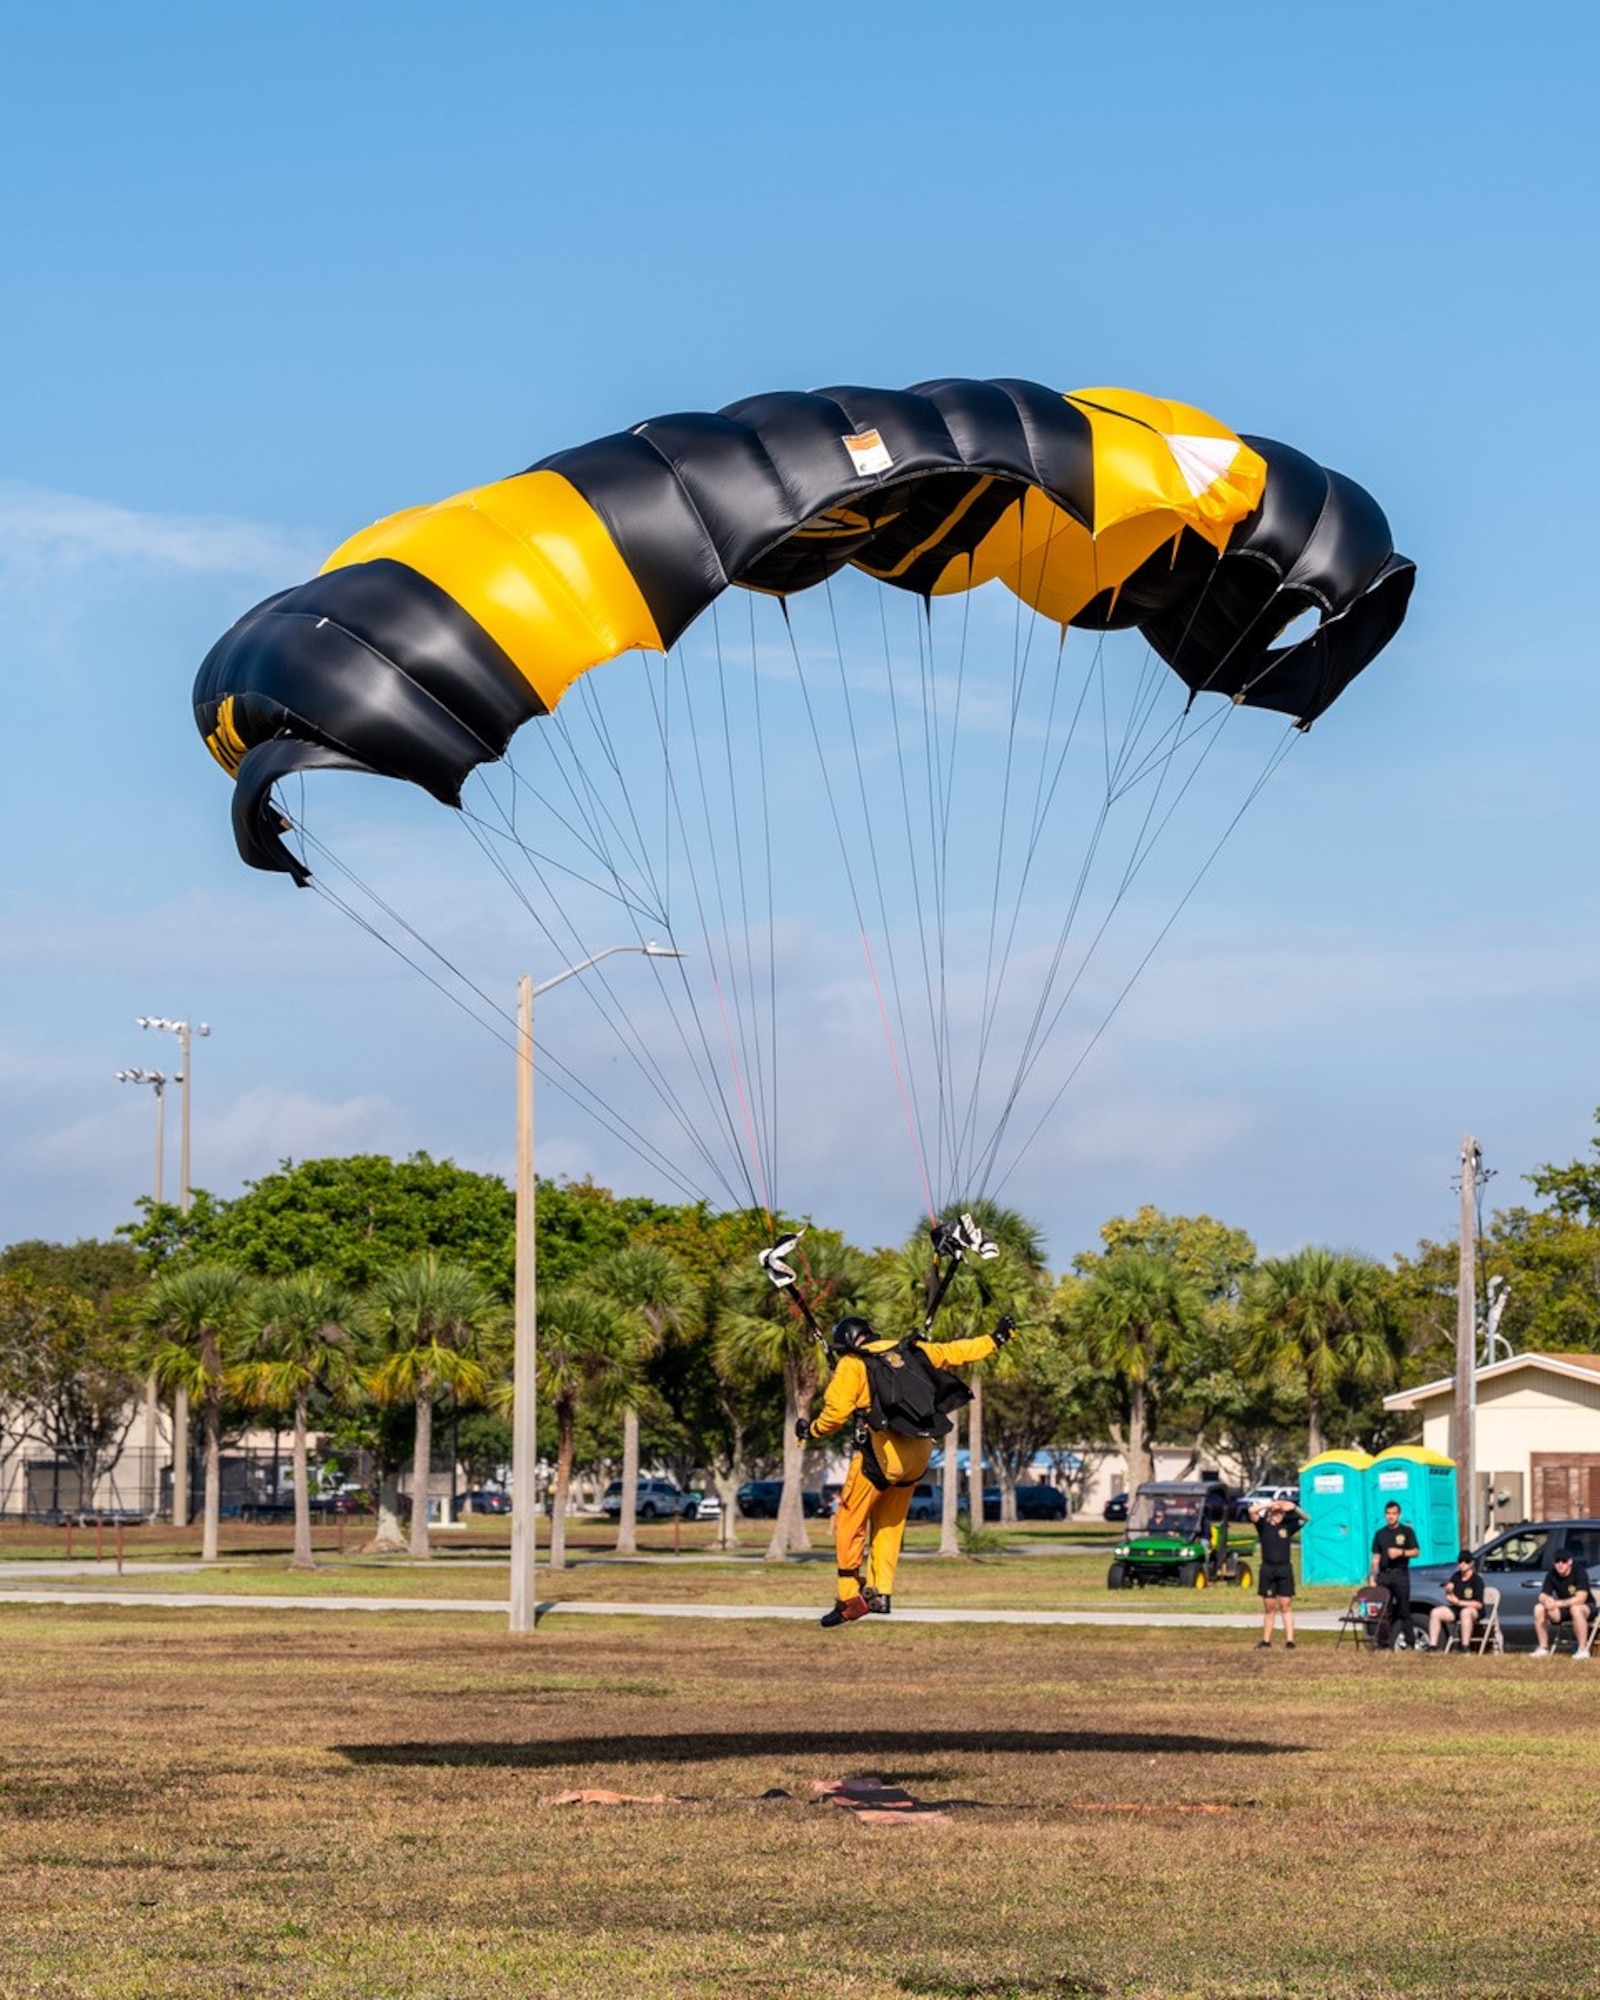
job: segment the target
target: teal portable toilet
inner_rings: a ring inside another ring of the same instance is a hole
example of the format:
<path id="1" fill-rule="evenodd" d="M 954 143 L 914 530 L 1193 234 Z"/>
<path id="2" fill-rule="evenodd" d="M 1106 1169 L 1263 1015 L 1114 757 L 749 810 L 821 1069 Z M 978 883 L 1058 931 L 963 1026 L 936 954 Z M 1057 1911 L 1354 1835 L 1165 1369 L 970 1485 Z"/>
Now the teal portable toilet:
<path id="1" fill-rule="evenodd" d="M 1372 1534 L 1381 1526 L 1384 1506 L 1391 1500 L 1399 1501 L 1403 1519 L 1413 1527 L 1420 1545 L 1421 1563 L 1453 1562 L 1460 1546 L 1457 1513 L 1457 1473 L 1454 1461 L 1419 1445 L 1403 1445 L 1389 1448 L 1372 1461 L 1366 1476 L 1370 1484 Z"/>
<path id="2" fill-rule="evenodd" d="M 1300 1506 L 1310 1517 L 1301 1533 L 1301 1580 L 1306 1584 L 1342 1584 L 1354 1586 L 1365 1582 L 1369 1574 L 1372 1528 L 1370 1521 L 1369 1471 L 1374 1462 L 1365 1452 L 1333 1450 L 1311 1460 L 1299 1471 Z"/>

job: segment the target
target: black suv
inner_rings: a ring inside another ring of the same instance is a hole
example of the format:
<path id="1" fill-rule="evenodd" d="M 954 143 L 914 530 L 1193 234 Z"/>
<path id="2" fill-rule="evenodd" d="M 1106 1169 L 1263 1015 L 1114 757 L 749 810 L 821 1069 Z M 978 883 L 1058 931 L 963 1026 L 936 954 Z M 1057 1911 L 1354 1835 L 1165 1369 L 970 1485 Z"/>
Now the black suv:
<path id="1" fill-rule="evenodd" d="M 1499 1590 L 1500 1623 L 1507 1649 L 1532 1648 L 1536 1643 L 1532 1613 L 1553 1555 L 1565 1545 L 1572 1548 L 1600 1589 L 1600 1519 L 1586 1518 L 1521 1523 L 1480 1545 L 1475 1556 L 1486 1586 Z M 1428 1614 L 1444 1602 L 1444 1584 L 1455 1564 L 1449 1563 L 1412 1567 L 1410 1592 L 1414 1624 L 1425 1638 Z"/>
<path id="2" fill-rule="evenodd" d="M 1043 1483 L 1020 1483 L 1016 1489 L 1016 1508 L 1018 1521 L 1035 1520 L 1066 1520 L 1068 1512 L 1066 1498 L 1059 1490 Z M 983 1496 L 984 1521 L 998 1523 L 1001 1519 L 1001 1489 L 997 1486 L 985 1486 Z M 964 1486 L 959 1504 L 964 1511 L 969 1507 Z"/>
<path id="3" fill-rule="evenodd" d="M 758 1480 L 744 1483 L 736 1493 L 737 1512 L 746 1519 L 776 1519 L 782 1492 L 782 1482 L 777 1480 Z M 804 1517 L 825 1518 L 831 1511 L 821 1491 L 803 1489 L 801 1498 Z"/>

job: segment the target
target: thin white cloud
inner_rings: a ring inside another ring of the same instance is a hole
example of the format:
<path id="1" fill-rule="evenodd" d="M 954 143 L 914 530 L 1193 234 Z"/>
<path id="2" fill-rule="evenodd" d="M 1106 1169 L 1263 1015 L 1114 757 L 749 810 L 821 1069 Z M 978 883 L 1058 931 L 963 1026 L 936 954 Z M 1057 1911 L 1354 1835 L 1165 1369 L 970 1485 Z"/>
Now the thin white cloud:
<path id="1" fill-rule="evenodd" d="M 190 574 L 263 575 L 273 579 L 301 576 L 320 559 L 314 538 L 274 525 L 235 519 L 135 511 L 93 498 L 11 483 L 0 483 L 0 568 L 36 573 L 41 566 L 70 572 L 108 563 Z"/>

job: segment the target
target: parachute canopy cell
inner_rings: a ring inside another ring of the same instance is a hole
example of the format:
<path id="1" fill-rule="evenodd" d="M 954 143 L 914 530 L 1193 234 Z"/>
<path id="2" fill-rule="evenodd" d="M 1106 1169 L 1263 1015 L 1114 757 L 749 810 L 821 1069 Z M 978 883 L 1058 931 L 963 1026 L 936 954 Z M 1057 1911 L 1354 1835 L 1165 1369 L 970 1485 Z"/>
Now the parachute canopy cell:
<path id="1" fill-rule="evenodd" d="M 582 672 L 633 648 L 666 650 L 729 584 L 781 596 L 817 585 L 847 566 L 925 599 L 999 581 L 1058 626 L 1136 627 L 1189 687 L 1313 722 L 1399 629 L 1415 577 L 1370 494 L 1287 446 L 1234 433 L 1196 408 L 1120 389 L 1059 393 L 1026 381 L 952 379 L 900 391 L 848 388 L 763 394 L 714 413 L 673 414 L 559 453 L 514 476 L 382 520 L 341 545 L 318 576 L 256 605 L 210 651 L 195 682 L 195 719 L 212 754 L 235 779 L 234 834 L 248 863 L 307 879 L 270 797 L 278 780 L 311 767 L 363 771 L 412 781 L 453 806 L 471 769 L 502 754 L 520 723 L 551 711 Z M 1284 627 L 1309 610 L 1319 620 L 1309 638 L 1277 648 Z"/>

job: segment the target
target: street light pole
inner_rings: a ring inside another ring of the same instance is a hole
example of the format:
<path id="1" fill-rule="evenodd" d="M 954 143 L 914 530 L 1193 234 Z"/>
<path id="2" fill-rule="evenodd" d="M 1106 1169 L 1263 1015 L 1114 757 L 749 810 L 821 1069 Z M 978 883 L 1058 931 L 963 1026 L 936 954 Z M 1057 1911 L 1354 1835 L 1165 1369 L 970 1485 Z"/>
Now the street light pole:
<path id="1" fill-rule="evenodd" d="M 179 1037 L 181 1070 L 173 1080 L 181 1086 L 180 1216 L 187 1216 L 190 1207 L 191 1035 L 210 1036 L 209 1026 L 203 1022 L 196 1024 L 164 1017 L 136 1017 L 137 1027 L 175 1033 Z M 173 1394 L 173 1450 L 172 1519 L 174 1525 L 187 1525 L 189 1514 L 189 1417 L 187 1389 L 179 1388 Z"/>
<path id="2" fill-rule="evenodd" d="M 535 1195 L 533 1002 L 535 998 L 616 953 L 635 953 L 653 958 L 682 958 L 686 954 L 650 941 L 643 945 L 613 945 L 536 985 L 527 974 L 518 980 L 517 1067 L 517 1136 L 512 1444 L 512 1511 L 509 1628 L 513 1634 L 532 1634 L 536 1620 L 536 1389 L 537 1321 Z"/>

